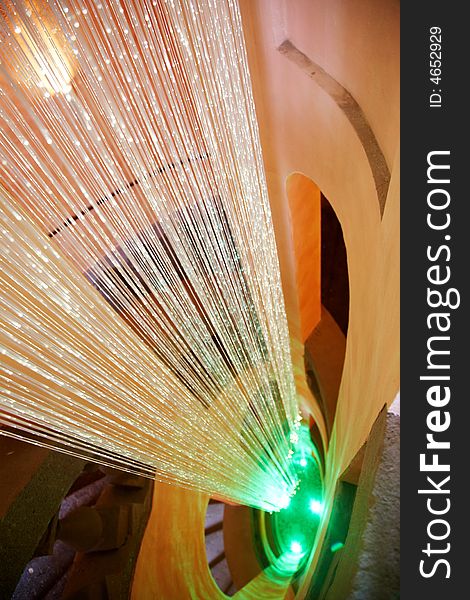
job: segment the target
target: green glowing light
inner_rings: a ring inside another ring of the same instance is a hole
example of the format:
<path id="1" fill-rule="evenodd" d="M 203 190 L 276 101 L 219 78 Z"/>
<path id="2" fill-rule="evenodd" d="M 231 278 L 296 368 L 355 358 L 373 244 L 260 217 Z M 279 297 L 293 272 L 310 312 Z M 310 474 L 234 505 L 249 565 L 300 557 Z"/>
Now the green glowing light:
<path id="1" fill-rule="evenodd" d="M 297 541 L 293 541 L 290 545 L 290 550 L 295 554 L 302 554 L 302 548 L 301 544 Z"/>
<path id="2" fill-rule="evenodd" d="M 333 544 L 332 543 L 331 549 L 330 547 L 332 553 L 333 553 L 341 549 L 344 545 L 342 542 L 337 542 Z"/>
<path id="3" fill-rule="evenodd" d="M 284 502 L 285 506 L 277 512 L 271 514 L 267 520 L 267 533 L 271 549 L 276 557 L 286 556 L 293 564 L 297 561 L 295 568 L 296 572 L 306 564 L 307 558 L 311 553 L 320 521 L 319 517 L 325 508 L 321 500 L 323 491 L 321 475 L 318 464 L 312 453 L 314 449 L 307 426 L 302 426 L 299 430 L 299 439 L 292 456 L 292 462 L 295 467 L 299 483 L 294 494 Z"/>
<path id="4" fill-rule="evenodd" d="M 315 514 L 320 516 L 322 514 L 323 510 L 323 503 L 318 500 L 314 499 L 310 500 L 310 510 Z"/>

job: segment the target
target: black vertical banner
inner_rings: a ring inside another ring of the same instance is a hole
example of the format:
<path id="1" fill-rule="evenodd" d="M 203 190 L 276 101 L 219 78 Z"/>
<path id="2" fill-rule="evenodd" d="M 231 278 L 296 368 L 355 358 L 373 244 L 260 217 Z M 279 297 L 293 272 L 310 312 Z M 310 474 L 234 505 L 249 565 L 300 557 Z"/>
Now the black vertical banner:
<path id="1" fill-rule="evenodd" d="M 469 184 L 470 132 L 467 100 L 470 29 L 463 10 L 465 3 L 429 1 L 401 3 L 401 273 L 401 325 L 402 347 L 401 351 L 402 483 L 401 488 L 402 600 L 470 598 L 467 583 L 469 552 L 467 543 L 470 533 L 470 425 L 468 407 L 470 403 L 470 344 L 466 343 L 470 328 L 468 324 L 468 281 L 470 274 Z"/>

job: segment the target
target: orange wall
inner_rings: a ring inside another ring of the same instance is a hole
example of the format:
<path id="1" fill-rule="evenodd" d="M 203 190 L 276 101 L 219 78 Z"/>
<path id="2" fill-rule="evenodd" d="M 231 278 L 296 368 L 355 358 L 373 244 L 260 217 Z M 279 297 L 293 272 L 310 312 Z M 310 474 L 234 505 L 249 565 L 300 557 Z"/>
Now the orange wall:
<path id="1" fill-rule="evenodd" d="M 397 2 L 391 1 L 362 0 L 358 2 L 290 0 L 240 0 L 267 176 L 291 332 L 294 342 L 300 338 L 299 305 L 289 207 L 286 197 L 286 180 L 291 173 L 300 172 L 310 178 L 329 199 L 342 225 L 348 257 L 350 288 L 350 319 L 344 371 L 339 400 L 336 433 L 338 441 L 334 458 L 335 470 L 340 471 L 364 441 L 381 405 L 392 402 L 398 388 L 399 314 L 398 296 L 399 226 L 397 151 L 399 140 L 398 120 L 399 112 L 399 18 Z M 381 218 L 373 177 L 364 149 L 351 124 L 334 100 L 300 69 L 277 51 L 277 46 L 287 38 L 350 91 L 359 103 L 387 160 L 392 176 L 384 214 Z"/>
<path id="2" fill-rule="evenodd" d="M 305 341 L 319 323 L 321 316 L 321 194 L 319 189 L 311 180 L 299 173 L 293 173 L 286 179 L 286 193 L 288 200 L 291 217 L 291 223 L 294 259 L 295 263 L 295 275 L 299 308 L 300 329 L 301 341 Z"/>

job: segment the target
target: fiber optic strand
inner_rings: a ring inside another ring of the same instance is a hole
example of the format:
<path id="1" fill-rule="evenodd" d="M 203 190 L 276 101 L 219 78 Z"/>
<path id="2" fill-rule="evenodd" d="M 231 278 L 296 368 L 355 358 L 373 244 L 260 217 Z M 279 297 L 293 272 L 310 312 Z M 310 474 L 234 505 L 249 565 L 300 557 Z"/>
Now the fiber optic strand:
<path id="1" fill-rule="evenodd" d="M 230 0 L 176 1 L 116 0 L 109 2 L 6 1 L 2 3 L 0 84 L 2 208 L 1 373 L 0 417 L 6 428 L 3 432 L 81 456 L 91 454 L 98 460 L 260 508 L 280 508 L 297 485 L 290 461 L 299 421 L 284 301 L 238 6 Z"/>

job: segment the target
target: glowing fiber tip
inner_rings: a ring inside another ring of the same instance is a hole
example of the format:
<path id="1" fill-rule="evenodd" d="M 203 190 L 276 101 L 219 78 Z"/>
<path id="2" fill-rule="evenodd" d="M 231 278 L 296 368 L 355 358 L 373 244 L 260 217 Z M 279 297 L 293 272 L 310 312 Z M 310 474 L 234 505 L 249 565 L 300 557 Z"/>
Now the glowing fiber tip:
<path id="1" fill-rule="evenodd" d="M 289 506 L 291 501 L 291 497 L 287 494 L 285 494 L 280 498 L 279 503 L 279 505 L 280 509 L 284 509 L 288 507 Z"/>
<path id="2" fill-rule="evenodd" d="M 301 554 L 302 552 L 302 547 L 300 543 L 296 541 L 293 541 L 290 546 L 290 550 L 295 554 Z"/>
<path id="3" fill-rule="evenodd" d="M 313 499 L 310 502 L 310 508 L 311 512 L 317 515 L 321 515 L 323 511 L 323 503 L 317 500 Z"/>

